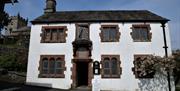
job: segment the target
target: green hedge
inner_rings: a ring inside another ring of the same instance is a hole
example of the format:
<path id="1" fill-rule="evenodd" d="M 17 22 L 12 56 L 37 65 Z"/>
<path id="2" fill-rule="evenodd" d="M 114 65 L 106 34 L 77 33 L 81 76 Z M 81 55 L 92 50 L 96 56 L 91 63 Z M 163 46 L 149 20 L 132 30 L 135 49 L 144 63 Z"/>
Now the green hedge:
<path id="1" fill-rule="evenodd" d="M 13 53 L 9 55 L 5 54 L 7 55 L 1 55 L 0 58 L 0 68 L 4 68 L 10 71 L 26 71 L 26 65 L 21 63 L 17 61 L 17 56 Z"/>
<path id="2" fill-rule="evenodd" d="M 176 91 L 180 91 L 180 88 L 176 87 Z"/>

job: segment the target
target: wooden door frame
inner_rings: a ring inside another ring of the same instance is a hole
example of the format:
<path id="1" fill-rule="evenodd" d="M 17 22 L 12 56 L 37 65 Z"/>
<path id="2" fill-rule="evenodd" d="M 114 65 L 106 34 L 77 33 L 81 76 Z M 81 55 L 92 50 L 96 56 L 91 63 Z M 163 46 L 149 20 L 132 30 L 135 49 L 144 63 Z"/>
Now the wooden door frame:
<path id="1" fill-rule="evenodd" d="M 76 88 L 78 84 L 77 81 L 77 69 L 76 71 L 77 67 L 77 62 L 87 62 L 88 64 L 88 87 L 92 87 L 92 83 L 91 83 L 93 76 L 93 67 L 92 69 L 93 60 L 91 59 L 72 59 L 72 65 L 73 65 L 71 69 L 72 73 L 71 77 L 72 81 L 72 85 L 71 83 L 72 88 Z"/>

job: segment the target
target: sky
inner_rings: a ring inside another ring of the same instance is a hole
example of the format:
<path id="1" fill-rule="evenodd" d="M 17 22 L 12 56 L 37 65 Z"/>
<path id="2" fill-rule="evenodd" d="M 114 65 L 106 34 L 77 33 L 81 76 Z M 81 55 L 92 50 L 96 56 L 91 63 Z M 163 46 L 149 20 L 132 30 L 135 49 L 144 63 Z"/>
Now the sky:
<path id="1" fill-rule="evenodd" d="M 169 24 L 171 40 L 171 46 L 173 50 L 180 49 L 180 0 L 56 0 L 57 2 L 57 11 L 71 11 L 90 10 L 148 10 L 159 15 L 171 20 L 167 23 Z M 10 4 L 6 5 L 5 10 L 7 12 L 12 16 L 17 15 L 18 13 L 25 18 L 27 18 L 31 21 L 44 13 L 45 3 L 46 0 L 19 0 L 19 3 L 13 4 L 15 5 Z M 31 25 L 31 24 L 29 21 L 29 25 Z"/>

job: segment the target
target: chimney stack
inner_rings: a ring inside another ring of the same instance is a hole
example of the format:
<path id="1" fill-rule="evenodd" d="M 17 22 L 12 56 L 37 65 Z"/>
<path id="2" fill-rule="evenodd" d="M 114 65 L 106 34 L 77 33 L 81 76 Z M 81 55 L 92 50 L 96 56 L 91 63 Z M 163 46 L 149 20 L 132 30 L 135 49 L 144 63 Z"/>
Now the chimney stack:
<path id="1" fill-rule="evenodd" d="M 46 0 L 46 8 L 44 9 L 44 13 L 52 13 L 56 12 L 56 0 Z"/>

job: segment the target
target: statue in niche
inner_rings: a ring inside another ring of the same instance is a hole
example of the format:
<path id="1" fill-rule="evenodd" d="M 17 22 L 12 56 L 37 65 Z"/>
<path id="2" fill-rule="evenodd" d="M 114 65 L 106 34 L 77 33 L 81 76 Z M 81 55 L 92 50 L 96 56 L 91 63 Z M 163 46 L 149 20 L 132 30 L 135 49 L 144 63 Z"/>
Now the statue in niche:
<path id="1" fill-rule="evenodd" d="M 89 40 L 89 26 L 87 25 L 78 25 L 76 33 L 76 39 L 79 40 Z"/>

